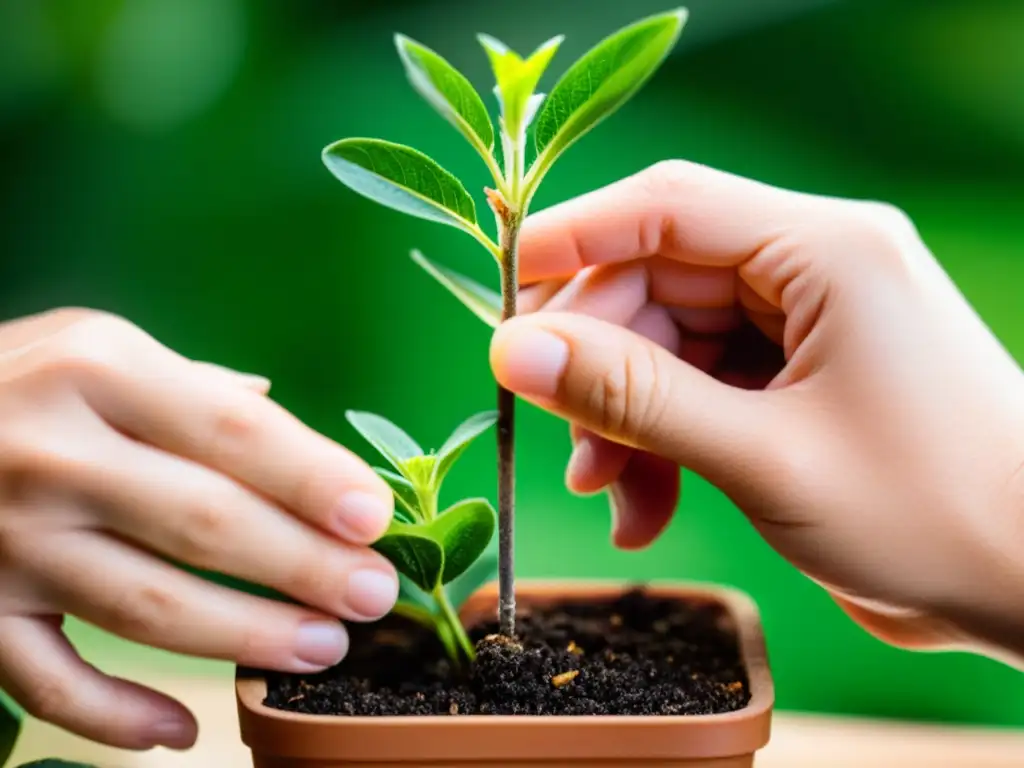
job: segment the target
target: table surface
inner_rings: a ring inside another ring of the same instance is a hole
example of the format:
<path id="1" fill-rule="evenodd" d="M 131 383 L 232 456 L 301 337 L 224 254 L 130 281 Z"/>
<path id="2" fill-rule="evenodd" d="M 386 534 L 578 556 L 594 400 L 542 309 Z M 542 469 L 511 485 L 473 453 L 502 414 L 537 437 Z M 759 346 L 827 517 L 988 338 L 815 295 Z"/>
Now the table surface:
<path id="1" fill-rule="evenodd" d="M 771 743 L 757 757 L 756 768 L 886 768 L 890 766 L 904 768 L 944 766 L 950 768 L 1019 768 L 1024 765 L 1024 732 L 926 725 L 788 713 L 776 713 Z M 181 677 L 164 679 L 157 671 L 135 679 L 178 698 L 194 712 L 200 724 L 200 738 L 195 748 L 182 754 L 161 749 L 143 753 L 124 752 L 95 745 L 38 722 L 29 722 L 14 756 L 14 765 L 44 757 L 84 760 L 109 768 L 251 768 L 250 757 L 238 737 L 236 707 L 231 679 L 220 677 L 213 679 Z"/>

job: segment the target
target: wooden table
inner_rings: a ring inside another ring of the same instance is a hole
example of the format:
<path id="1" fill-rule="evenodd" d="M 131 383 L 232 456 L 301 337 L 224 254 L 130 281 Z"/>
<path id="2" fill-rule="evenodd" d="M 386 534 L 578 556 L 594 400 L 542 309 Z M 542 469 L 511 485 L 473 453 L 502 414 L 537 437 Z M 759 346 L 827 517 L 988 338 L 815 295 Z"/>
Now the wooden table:
<path id="1" fill-rule="evenodd" d="M 757 768 L 925 768 L 1021 768 L 1024 764 L 1024 731 L 1000 731 L 984 729 L 958 728 L 805 715 L 785 712 L 776 714 L 771 744 L 758 755 Z M 15 756 L 15 764 L 48 756 L 82 760 L 113 768 L 252 768 L 247 751 L 239 741 L 232 683 L 228 678 L 163 678 L 157 673 L 133 677 L 181 700 L 197 715 L 201 730 L 197 746 L 187 754 L 160 750 L 143 753 L 131 753 L 99 747 L 37 722 L 28 723 Z"/>

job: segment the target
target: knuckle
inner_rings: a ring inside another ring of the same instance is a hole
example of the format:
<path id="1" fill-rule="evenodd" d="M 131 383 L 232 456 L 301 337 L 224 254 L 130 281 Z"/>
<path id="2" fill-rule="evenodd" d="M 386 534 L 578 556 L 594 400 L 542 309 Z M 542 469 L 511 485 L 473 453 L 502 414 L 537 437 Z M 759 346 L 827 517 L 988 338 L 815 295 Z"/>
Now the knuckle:
<path id="1" fill-rule="evenodd" d="M 157 639 L 166 639 L 167 632 L 178 623 L 183 614 L 183 605 L 180 598 L 166 586 L 149 584 L 136 586 L 111 605 L 109 619 L 110 630 L 127 638 L 142 642 L 150 642 Z"/>
<path id="2" fill-rule="evenodd" d="M 693 164 L 683 160 L 675 159 L 669 159 L 660 161 L 637 174 L 635 181 L 642 196 L 651 201 L 662 203 L 667 200 L 673 201 L 686 200 L 695 184 Z"/>
<path id="3" fill-rule="evenodd" d="M 918 242 L 917 231 L 912 221 L 903 211 L 887 203 L 856 201 L 847 201 L 837 209 L 824 234 L 834 242 L 849 243 L 858 249 L 863 257 L 879 257 L 886 260 L 901 260 L 904 256 L 908 245 Z"/>
<path id="4" fill-rule="evenodd" d="M 678 159 L 667 159 L 658 162 L 648 168 L 639 175 L 643 183 L 651 192 L 658 193 L 675 192 L 685 185 L 689 177 L 691 164 L 686 161 Z"/>
<path id="5" fill-rule="evenodd" d="M 214 459 L 219 461 L 230 462 L 249 450 L 259 431 L 259 421 L 255 406 L 257 401 L 253 398 L 247 397 L 245 392 L 239 391 L 215 407 L 207 439 L 207 450 Z"/>
<path id="6" fill-rule="evenodd" d="M 61 722 L 75 709 L 76 703 L 75 687 L 67 680 L 58 676 L 50 675 L 33 682 L 33 686 L 25 691 L 23 704 L 25 708 L 33 717 L 46 722 Z"/>
<path id="7" fill-rule="evenodd" d="M 221 555 L 231 534 L 231 517 L 229 505 L 221 503 L 214 499 L 200 498 L 185 513 L 178 530 L 176 545 L 177 556 L 194 566 L 203 568 L 216 566 L 222 560 Z"/>
<path id="8" fill-rule="evenodd" d="M 47 358 L 42 365 L 40 373 L 61 378 L 71 376 L 75 378 L 108 374 L 116 368 L 126 348 L 141 332 L 126 320 L 107 313 L 87 311 L 75 321 L 70 323 L 52 337 L 47 346 Z"/>
<path id="9" fill-rule="evenodd" d="M 585 398 L 586 407 L 588 411 L 597 415 L 599 425 L 602 431 L 609 434 L 619 434 L 624 415 L 625 403 L 621 393 L 624 391 L 624 367 L 617 365 L 608 368 L 599 375 L 592 378 L 588 386 Z"/>
<path id="10" fill-rule="evenodd" d="M 668 377 L 658 376 L 658 359 L 654 349 L 646 344 L 639 344 L 621 357 L 622 363 L 605 371 L 603 375 L 595 378 L 589 393 L 589 406 L 600 415 L 600 425 L 605 432 L 635 444 L 652 430 L 664 409 L 667 398 Z"/>
<path id="11" fill-rule="evenodd" d="M 885 202 L 869 201 L 860 203 L 865 217 L 879 232 L 898 238 L 903 238 L 909 235 L 917 235 L 916 227 L 909 215 L 897 206 Z"/>

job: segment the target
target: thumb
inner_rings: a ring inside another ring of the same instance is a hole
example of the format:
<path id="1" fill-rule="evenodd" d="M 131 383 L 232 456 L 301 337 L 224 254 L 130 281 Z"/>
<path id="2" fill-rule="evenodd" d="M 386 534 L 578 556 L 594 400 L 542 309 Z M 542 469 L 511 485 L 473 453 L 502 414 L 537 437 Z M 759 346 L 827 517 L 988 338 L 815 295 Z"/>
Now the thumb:
<path id="1" fill-rule="evenodd" d="M 624 328 L 582 315 L 545 312 L 512 318 L 499 326 L 493 337 L 489 359 L 499 384 L 537 405 L 613 441 L 662 456 L 697 472 L 726 491 L 732 483 L 772 477 L 768 464 L 775 452 L 767 448 L 775 419 L 770 393 L 729 387 L 679 359 L 664 348 Z"/>

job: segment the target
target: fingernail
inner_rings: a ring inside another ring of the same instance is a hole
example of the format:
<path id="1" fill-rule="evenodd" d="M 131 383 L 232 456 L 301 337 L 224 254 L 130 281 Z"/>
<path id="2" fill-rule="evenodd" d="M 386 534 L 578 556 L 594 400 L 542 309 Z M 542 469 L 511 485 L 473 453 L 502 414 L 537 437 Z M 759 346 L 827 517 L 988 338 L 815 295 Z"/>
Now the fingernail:
<path id="1" fill-rule="evenodd" d="M 243 385 L 254 390 L 266 392 L 271 388 L 271 379 L 259 375 L 236 372 L 236 375 Z"/>
<path id="2" fill-rule="evenodd" d="M 382 535 L 389 525 L 393 511 L 391 507 L 379 497 L 363 491 L 352 491 L 343 495 L 338 503 L 337 509 L 331 522 L 332 527 L 339 535 L 356 543 L 373 542 Z"/>
<path id="3" fill-rule="evenodd" d="M 566 473 L 566 484 L 570 491 L 578 495 L 593 495 L 579 490 L 582 480 L 593 471 L 595 454 L 595 447 L 592 439 L 588 436 L 582 436 L 578 440 L 568 462 Z"/>
<path id="4" fill-rule="evenodd" d="M 340 622 L 318 621 L 310 621 L 300 625 L 295 638 L 294 654 L 301 663 L 317 669 L 321 669 L 333 666 L 342 660 L 346 654 L 349 646 L 349 638 L 347 632 Z"/>
<path id="5" fill-rule="evenodd" d="M 392 609 L 398 597 L 398 582 L 394 576 L 377 569 L 360 569 L 349 575 L 347 599 L 348 604 L 353 611 L 370 620 L 382 617 Z"/>
<path id="6" fill-rule="evenodd" d="M 500 346 L 496 350 L 495 360 L 499 375 L 506 387 L 522 395 L 547 398 L 555 396 L 569 359 L 569 348 L 564 339 L 545 331 L 529 326 L 510 330 L 499 342 Z"/>
<path id="7" fill-rule="evenodd" d="M 189 724 L 177 719 L 168 719 L 155 723 L 150 732 L 150 739 L 154 744 L 174 749 L 182 750 L 190 748 L 194 741 L 194 735 Z"/>
<path id="8" fill-rule="evenodd" d="M 271 383 L 270 379 L 261 375 L 245 372 L 217 364 L 210 363 L 211 366 L 219 368 L 239 381 L 239 383 L 250 388 L 260 390 L 269 390 Z"/>
<path id="9" fill-rule="evenodd" d="M 608 489 L 608 494 L 611 517 L 611 538 L 614 546 L 618 546 L 618 540 L 620 535 L 622 524 L 623 506 L 625 502 L 622 496 L 618 483 L 613 483 Z"/>

